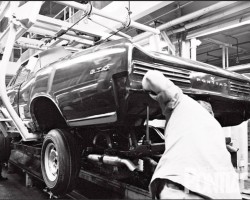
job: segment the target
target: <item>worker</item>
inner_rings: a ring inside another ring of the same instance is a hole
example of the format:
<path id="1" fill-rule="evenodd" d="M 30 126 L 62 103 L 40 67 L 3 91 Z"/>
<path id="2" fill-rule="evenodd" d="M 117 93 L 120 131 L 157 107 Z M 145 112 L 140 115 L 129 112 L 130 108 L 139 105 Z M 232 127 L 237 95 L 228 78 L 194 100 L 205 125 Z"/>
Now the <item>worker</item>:
<path id="1" fill-rule="evenodd" d="M 0 181 L 5 181 L 9 179 L 7 177 L 3 177 L 2 174 L 2 170 L 4 163 L 2 162 L 0 162 Z"/>
<path id="2" fill-rule="evenodd" d="M 0 130 L 0 181 L 4 181 L 9 179 L 7 177 L 3 177 L 2 174 L 2 170 L 5 163 L 8 162 L 10 155 L 11 149 L 10 151 L 10 146 L 11 138 L 7 137 L 6 138 Z"/>
<path id="3" fill-rule="evenodd" d="M 230 155 L 226 147 L 224 133 L 222 128 L 218 121 L 213 117 L 211 106 L 208 102 L 204 104 L 206 108 L 210 109 L 210 113 L 200 104 L 189 96 L 183 94 L 182 90 L 160 72 L 155 70 L 149 71 L 144 75 L 142 82 L 142 86 L 145 91 L 150 91 L 149 95 L 158 102 L 161 108 L 162 112 L 166 119 L 165 132 L 165 150 L 161 158 L 158 163 L 151 180 L 149 187 L 153 199 L 208 199 L 241 199 L 238 177 L 232 165 Z"/>

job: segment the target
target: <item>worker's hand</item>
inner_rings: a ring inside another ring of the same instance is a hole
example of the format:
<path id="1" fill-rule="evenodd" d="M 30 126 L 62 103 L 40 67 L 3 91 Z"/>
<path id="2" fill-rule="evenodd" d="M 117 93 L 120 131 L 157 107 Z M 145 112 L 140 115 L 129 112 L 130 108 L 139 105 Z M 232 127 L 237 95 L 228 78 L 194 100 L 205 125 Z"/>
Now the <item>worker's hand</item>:
<path id="1" fill-rule="evenodd" d="M 155 70 L 150 70 L 152 71 L 148 71 L 144 76 L 142 82 L 142 86 L 145 91 L 151 91 L 157 94 L 173 86 L 174 84 L 160 72 Z"/>

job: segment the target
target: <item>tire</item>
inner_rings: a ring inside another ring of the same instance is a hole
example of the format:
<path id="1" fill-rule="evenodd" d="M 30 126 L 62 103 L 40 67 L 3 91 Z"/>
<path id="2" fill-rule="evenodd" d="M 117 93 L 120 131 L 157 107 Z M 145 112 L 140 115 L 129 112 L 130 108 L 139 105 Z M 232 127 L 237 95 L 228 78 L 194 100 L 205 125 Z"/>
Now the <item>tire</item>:
<path id="1" fill-rule="evenodd" d="M 11 148 L 10 144 L 11 142 L 11 138 L 7 137 L 6 138 L 0 130 L 0 162 L 4 162 L 8 161 L 11 153 Z"/>
<path id="2" fill-rule="evenodd" d="M 68 132 L 64 130 L 58 129 L 52 129 L 46 136 L 43 142 L 42 148 L 41 159 L 41 163 L 42 175 L 45 183 L 48 188 L 56 195 L 63 195 L 72 191 L 80 170 L 80 152 L 77 143 L 76 139 Z"/>

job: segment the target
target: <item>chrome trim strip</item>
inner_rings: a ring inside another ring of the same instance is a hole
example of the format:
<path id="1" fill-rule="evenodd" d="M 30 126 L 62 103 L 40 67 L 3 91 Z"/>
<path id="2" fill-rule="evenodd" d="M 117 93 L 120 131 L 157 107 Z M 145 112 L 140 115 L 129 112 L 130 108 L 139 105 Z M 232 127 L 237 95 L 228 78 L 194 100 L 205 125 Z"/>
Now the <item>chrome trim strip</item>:
<path id="1" fill-rule="evenodd" d="M 175 74 L 171 74 L 167 72 L 162 72 L 165 76 L 169 77 L 173 77 L 182 79 L 182 80 L 184 82 L 191 83 L 189 77 L 185 77 L 180 75 Z M 143 69 L 141 70 L 145 70 L 145 72 L 141 72 L 136 70 L 133 71 L 134 74 L 143 75 L 144 76 L 146 74 L 147 70 Z M 183 80 L 183 79 L 187 79 L 185 80 Z"/>
<path id="2" fill-rule="evenodd" d="M 236 88 L 244 90 L 246 90 L 250 91 L 250 88 L 248 87 L 241 86 L 239 85 L 233 85 L 232 83 L 231 88 Z"/>
<path id="3" fill-rule="evenodd" d="M 250 94 L 250 86 L 247 84 L 245 84 L 241 82 L 230 81 L 230 92 L 233 93 L 240 95 L 241 93 L 241 95 L 243 94 L 245 96 L 249 96 Z"/>
<path id="4" fill-rule="evenodd" d="M 75 119 L 71 120 L 67 120 L 68 124 L 71 126 L 80 126 L 89 125 L 100 124 L 116 122 L 117 120 L 117 113 L 115 112 L 111 112 L 109 113 L 102 114 L 98 115 L 94 115 L 89 117 Z"/>
<path id="5" fill-rule="evenodd" d="M 67 121 L 72 122 L 86 120 L 94 119 L 99 118 L 108 117 L 116 114 L 116 112 L 112 112 L 108 113 L 97 115 L 90 116 L 88 117 L 75 119 L 71 120 L 67 120 Z"/>
<path id="6" fill-rule="evenodd" d="M 166 73 L 162 73 L 165 75 L 172 81 L 180 82 L 185 83 L 191 84 L 189 83 L 191 83 L 190 80 L 188 80 L 176 79 L 179 77 L 175 78 L 169 77 L 172 75 L 168 76 L 170 75 L 166 75 Z M 146 73 L 134 71 L 133 73 L 136 74 L 144 76 Z"/>
<path id="7" fill-rule="evenodd" d="M 249 90 L 250 90 L 250 87 L 241 85 L 233 84 L 231 82 L 231 87 L 244 89 Z"/>
<path id="8" fill-rule="evenodd" d="M 249 92 L 241 91 L 233 89 L 229 90 L 232 92 L 234 92 L 238 94 L 242 93 L 246 95 L 249 95 Z"/>
<path id="9" fill-rule="evenodd" d="M 155 63 L 153 64 L 140 61 L 135 60 L 134 59 L 133 64 L 136 64 L 144 66 L 155 69 L 156 68 L 160 70 L 168 71 L 173 72 L 179 73 L 184 75 L 188 76 L 190 75 L 190 71 L 183 69 L 179 70 L 181 69 L 176 69 L 169 66 Z"/>
<path id="10" fill-rule="evenodd" d="M 248 95 L 249 93 L 250 95 L 250 89 L 244 88 L 239 87 L 231 86 L 230 90 L 234 90 L 243 91 L 249 92 Z"/>
<path id="11" fill-rule="evenodd" d="M 179 73 L 172 72 L 164 70 L 163 73 L 170 76 L 174 76 L 186 79 L 189 79 L 189 76 L 186 76 L 185 74 L 185 76 Z M 135 65 L 134 67 L 134 71 L 139 70 L 145 71 L 145 74 L 148 70 L 144 67 L 139 67 Z"/>

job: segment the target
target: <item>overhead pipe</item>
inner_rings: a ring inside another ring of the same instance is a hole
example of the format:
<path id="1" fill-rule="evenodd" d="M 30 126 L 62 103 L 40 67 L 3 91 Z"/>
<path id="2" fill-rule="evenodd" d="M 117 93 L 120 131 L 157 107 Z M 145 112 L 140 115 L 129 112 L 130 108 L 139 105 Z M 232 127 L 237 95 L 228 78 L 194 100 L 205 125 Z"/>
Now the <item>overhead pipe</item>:
<path id="1" fill-rule="evenodd" d="M 50 29 L 46 29 L 47 24 L 58 27 L 59 28 L 63 27 L 68 28 L 72 26 L 70 25 L 73 25 L 68 22 L 57 19 L 56 19 L 41 15 L 38 15 L 37 20 L 36 26 L 40 24 L 40 25 L 44 26 L 42 27 L 44 30 L 48 30 Z M 88 35 L 94 36 L 98 36 L 98 37 L 102 36 L 103 37 L 108 37 L 112 35 L 108 33 L 103 31 L 96 31 L 88 30 L 84 30 L 82 26 L 78 25 L 76 25 L 72 27 L 71 30 L 82 32 L 83 32 Z M 122 37 L 114 35 L 109 39 L 116 40 L 114 39 L 119 39 Z M 68 32 L 64 35 L 69 35 L 70 33 Z M 33 25 L 32 29 L 34 27 Z"/>
<path id="2" fill-rule="evenodd" d="M 114 32 L 117 32 L 117 34 L 129 39 L 131 39 L 131 36 L 128 35 L 115 29 L 116 28 L 109 27 L 103 24 L 98 22 L 98 21 L 91 18 L 89 18 L 91 21 L 99 25 L 111 30 Z"/>
<path id="3" fill-rule="evenodd" d="M 151 22 L 153 22 L 159 19 L 160 18 L 165 16 L 178 10 L 179 9 L 181 9 L 190 4 L 194 2 L 192 1 L 190 1 L 182 5 L 180 5 L 177 7 L 169 11 L 164 13 L 164 14 L 161 15 L 156 17 L 156 18 L 151 19 L 144 24 L 148 23 L 149 24 Z M 128 30 L 125 32 L 127 33 L 132 31 L 136 28 L 132 28 Z M 170 3 L 174 3 L 172 2 L 170 1 Z"/>
<path id="4" fill-rule="evenodd" d="M 236 72 L 249 71 L 250 71 L 250 63 L 248 63 L 246 64 L 238 65 L 234 66 L 230 66 L 227 70 Z"/>
<path id="5" fill-rule="evenodd" d="M 237 58 L 236 58 L 237 60 L 236 60 L 236 63 L 238 64 L 240 61 L 239 61 L 239 56 L 238 55 L 239 54 L 239 47 L 238 47 L 239 45 L 238 44 L 239 44 L 239 42 L 237 37 L 231 36 L 231 35 L 226 35 L 227 36 L 230 37 L 236 40 L 236 50 L 237 50 Z M 225 34 L 224 34 L 225 35 Z"/>
<path id="6" fill-rule="evenodd" d="M 205 18 L 203 19 L 197 20 L 197 21 L 186 24 L 181 28 L 175 29 L 176 30 L 166 31 L 167 35 L 169 35 L 185 31 L 194 27 L 217 20 L 228 15 L 244 10 L 250 7 L 250 2 L 244 2 L 244 3 L 227 10 L 218 14 L 213 15 Z"/>
<path id="7" fill-rule="evenodd" d="M 236 2 L 237 1 L 223 1 L 215 4 L 202 9 L 189 14 L 185 15 L 173 20 L 161 25 L 156 28 L 160 30 L 160 31 L 171 27 L 173 26 L 184 22 L 201 16 L 210 12 L 232 4 Z M 138 35 L 133 38 L 133 41 L 136 42 L 137 42 L 146 38 L 150 36 L 153 33 L 149 33 L 147 32 Z"/>
<path id="8" fill-rule="evenodd" d="M 224 47 L 227 48 L 224 50 L 226 50 L 225 54 L 226 52 L 226 70 L 229 66 L 229 54 L 228 47 Z"/>
<path id="9" fill-rule="evenodd" d="M 240 17 L 237 19 L 227 22 L 222 23 L 217 25 L 209 26 L 211 27 L 206 27 L 205 29 L 194 31 L 190 33 L 187 35 L 187 39 L 195 38 L 204 36 L 215 33 L 226 30 L 233 28 L 234 28 L 245 25 L 250 24 L 250 15 L 248 15 L 246 16 Z"/>
<path id="10" fill-rule="evenodd" d="M 155 34 L 160 34 L 160 32 L 158 29 L 152 28 L 148 26 L 138 23 L 130 19 L 130 21 L 126 20 L 125 21 L 117 18 L 117 17 L 110 15 L 106 13 L 103 13 L 103 11 L 97 9 L 92 6 L 91 7 L 87 4 L 83 4 L 72 1 L 54 1 L 54 2 L 67 6 L 75 8 L 79 10 L 83 10 L 83 11 L 88 13 L 88 15 L 93 14 L 118 22 L 119 22 L 125 25 L 125 26 L 129 25 L 133 27 L 137 28 L 141 30 L 148 31 Z"/>
<path id="11" fill-rule="evenodd" d="M 227 47 L 223 46 L 222 47 L 222 63 L 223 69 L 226 69 L 226 53 L 225 48 Z"/>
<path id="12" fill-rule="evenodd" d="M 211 38 L 203 38 L 205 39 L 201 39 L 208 42 L 213 43 L 212 45 L 216 44 L 219 45 L 223 45 L 228 47 L 229 48 L 236 49 L 237 51 L 239 50 L 243 52 L 247 52 L 247 50 L 244 50 L 246 49 L 240 47 L 236 47 L 231 44 L 219 41 L 220 40 L 216 40 Z M 205 49 L 209 47 L 210 45 L 211 47 L 211 44 L 204 46 L 199 48 L 199 50 L 203 50 L 205 47 Z"/>
<path id="13" fill-rule="evenodd" d="M 2 1 L 2 3 L 0 7 L 0 22 L 5 16 L 5 15 L 9 9 L 10 7 L 10 1 Z"/>
<path id="14" fill-rule="evenodd" d="M 216 62 L 216 63 L 220 61 L 221 59 L 221 57 L 217 59 L 215 58 L 216 59 L 203 60 L 199 60 L 202 62 Z M 250 58 L 249 55 L 244 55 L 246 54 L 242 53 L 238 55 L 241 56 L 241 60 L 245 60 Z M 231 54 L 229 58 L 229 60 L 237 59 L 236 58 L 237 54 Z M 201 53 L 200 55 L 204 54 L 205 53 Z M 216 50 L 220 50 L 222 49 L 218 49 Z M 214 63 L 213 65 L 215 65 Z"/>
<path id="15" fill-rule="evenodd" d="M 211 52 L 220 50 L 220 48 L 216 48 L 218 49 L 213 49 L 208 51 L 197 54 L 197 56 L 200 55 L 205 54 Z M 238 45 L 246 44 L 250 43 L 250 41 L 248 41 L 244 42 L 238 43 Z M 236 44 L 232 44 L 232 46 L 236 46 Z M 236 53 L 236 55 L 237 55 L 237 54 Z"/>

